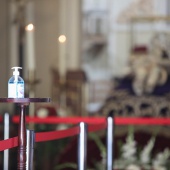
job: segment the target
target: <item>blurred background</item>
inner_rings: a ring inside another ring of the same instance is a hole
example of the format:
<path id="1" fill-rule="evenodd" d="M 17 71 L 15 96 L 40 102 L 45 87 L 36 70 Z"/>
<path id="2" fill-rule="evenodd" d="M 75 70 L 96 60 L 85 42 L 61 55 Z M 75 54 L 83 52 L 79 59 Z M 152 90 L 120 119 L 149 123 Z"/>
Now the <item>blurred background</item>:
<path id="1" fill-rule="evenodd" d="M 155 87 L 159 84 L 164 85 L 169 74 L 169 23 L 169 19 L 170 8 L 168 0 L 122 0 L 118 1 L 112 0 L 74 0 L 70 1 L 64 0 L 52 0 L 47 2 L 46 0 L 9 0 L 1 2 L 1 17 L 0 21 L 1 29 L 0 49 L 1 53 L 0 59 L 1 69 L 0 93 L 2 97 L 7 97 L 7 84 L 8 80 L 12 75 L 11 67 L 16 66 L 20 66 L 23 68 L 21 74 L 25 81 L 26 85 L 25 96 L 47 97 L 51 97 L 52 101 L 63 107 L 76 107 L 76 100 L 81 103 L 81 108 L 72 114 L 86 114 L 89 112 L 96 112 L 104 103 L 117 84 L 117 79 L 121 79 L 130 76 L 134 78 L 132 80 L 134 92 L 138 95 L 145 93 L 152 93 Z M 138 86 L 146 86 L 145 90 Z M 5 105 L 1 110 L 9 107 Z M 151 81 L 149 77 L 153 77 Z"/>
<path id="2" fill-rule="evenodd" d="M 12 74 L 11 66 L 22 66 L 21 75 L 25 81 L 25 97 L 50 97 L 52 101 L 50 104 L 30 104 L 29 111 L 30 115 L 46 116 L 50 115 L 57 116 L 105 116 L 112 112 L 116 116 L 130 117 L 134 116 L 141 117 L 170 117 L 169 99 L 170 95 L 170 81 L 169 77 L 170 73 L 170 0 L 0 0 L 0 70 L 1 75 L 0 86 L 0 97 L 7 97 L 8 91 L 8 81 Z M 167 127 L 148 128 L 147 126 L 138 128 L 153 134 L 163 129 L 163 136 L 169 138 Z M 15 105 L 1 103 L 0 112 L 3 113 L 6 111 L 12 114 L 16 114 L 16 109 Z M 128 128 L 119 127 L 117 133 L 122 135 Z"/>

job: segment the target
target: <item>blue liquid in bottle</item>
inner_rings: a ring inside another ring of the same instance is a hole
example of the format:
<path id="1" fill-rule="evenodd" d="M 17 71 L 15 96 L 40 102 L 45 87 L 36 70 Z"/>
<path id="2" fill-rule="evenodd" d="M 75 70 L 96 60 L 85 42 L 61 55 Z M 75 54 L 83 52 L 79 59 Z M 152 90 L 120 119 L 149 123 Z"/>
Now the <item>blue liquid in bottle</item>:
<path id="1" fill-rule="evenodd" d="M 18 69 L 23 69 L 20 67 L 14 67 L 11 69 L 15 69 L 14 73 L 13 71 L 13 76 L 9 79 L 8 84 L 8 98 L 24 98 L 24 80 L 19 76 L 19 72 Z"/>

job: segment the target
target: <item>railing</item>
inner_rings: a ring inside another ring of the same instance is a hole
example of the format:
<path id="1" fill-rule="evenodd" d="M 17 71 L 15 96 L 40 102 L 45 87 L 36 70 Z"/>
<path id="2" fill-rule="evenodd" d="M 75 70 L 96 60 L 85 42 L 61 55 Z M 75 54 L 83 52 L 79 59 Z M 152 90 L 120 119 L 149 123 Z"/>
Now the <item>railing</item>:
<path id="1" fill-rule="evenodd" d="M 134 117 L 132 118 L 114 117 L 116 118 L 108 117 L 107 119 L 104 117 L 48 117 L 44 118 L 34 117 L 26 117 L 26 123 L 34 123 L 39 124 L 43 123 L 48 124 L 72 124 L 74 125 L 80 123 L 79 126 L 75 126 L 68 129 L 55 131 L 44 132 L 40 132 L 32 133 L 32 140 L 26 143 L 29 143 L 27 147 L 32 144 L 30 144 L 30 142 L 34 143 L 35 142 L 43 142 L 65 138 L 77 135 L 81 135 L 79 137 L 79 151 L 83 152 L 83 153 L 78 152 L 79 156 L 78 164 L 79 170 L 84 170 L 86 166 L 86 143 L 84 143 L 86 140 L 86 127 L 88 132 L 93 132 L 105 129 L 107 129 L 107 170 L 112 170 L 113 164 L 113 146 L 114 142 L 113 138 L 114 134 L 113 128 L 114 130 L 114 125 L 152 125 L 170 125 L 170 118 L 138 118 Z M 6 120 L 4 118 L 4 124 L 5 122 L 8 124 L 4 126 L 8 129 L 4 130 L 5 136 L 4 140 L 0 141 L 0 151 L 6 151 L 9 149 L 13 148 L 18 146 L 18 136 L 11 138 L 7 139 L 9 136 L 8 132 L 9 128 L 9 116 L 7 116 Z M 19 117 L 14 115 L 11 119 L 13 123 L 19 123 Z M 4 160 L 4 166 L 8 167 L 8 158 L 9 157 L 5 156 L 6 160 Z M 4 117 L 0 117 L 0 122 L 2 122 Z M 82 159 L 81 158 L 82 153 L 83 155 L 84 155 Z M 30 139 L 28 134 L 27 139 Z M 83 132 L 83 137 L 81 136 L 82 134 L 82 130 Z M 33 150 L 33 146 L 31 146 L 32 151 Z M 7 151 L 6 155 L 9 153 Z M 31 162 L 31 159 L 30 161 L 27 162 Z M 29 166 L 28 164 L 27 167 Z"/>
<path id="2" fill-rule="evenodd" d="M 92 122 L 90 118 L 85 118 L 84 121 L 79 117 L 74 122 L 74 118 L 72 117 L 73 118 L 68 118 L 64 120 L 60 121 L 60 123 L 78 124 L 79 122 L 79 126 L 75 126 L 68 129 L 55 131 L 44 132 L 40 132 L 34 133 L 34 131 L 32 130 L 27 130 L 27 156 L 26 170 L 32 170 L 33 165 L 33 157 L 34 143 L 37 142 L 45 142 L 73 136 L 78 135 L 79 135 L 78 142 L 78 170 L 85 170 L 86 168 L 86 160 L 87 140 L 87 132 L 93 132 L 108 128 L 110 127 L 107 124 L 107 118 L 96 121 L 93 120 Z M 0 151 L 2 151 L 10 149 L 18 146 L 18 136 L 11 138 L 0 141 Z M 26 117 L 26 123 L 31 122 L 37 123 L 35 122 L 44 123 L 45 120 L 47 124 L 51 124 L 52 120 L 54 120 L 54 117 L 49 117 L 45 119 L 40 118 L 36 117 L 30 119 L 30 117 Z M 6 161 L 4 158 L 4 170 L 7 170 L 8 164 L 8 156 L 6 156 Z M 17 116 L 13 116 L 12 118 L 12 122 L 15 123 L 19 123 L 19 117 Z M 108 166 L 107 170 L 112 170 L 112 165 L 110 165 L 109 164 L 110 168 Z M 109 146 L 109 151 L 112 147 L 112 143 L 111 142 L 108 146 Z M 109 139 L 113 138 L 113 133 L 112 136 L 109 137 Z M 4 122 L 8 119 L 6 117 L 6 120 L 4 118 Z M 57 124 L 57 123 L 53 121 L 53 123 Z M 6 129 L 7 125 L 4 126 Z M 113 126 L 114 125 L 110 126 L 112 128 Z M 2 121 L 1 117 L 0 121 Z M 111 129 L 108 131 L 112 131 Z M 112 152 L 109 153 L 112 154 Z M 86 123 L 88 122 L 89 124 Z M 9 127 L 9 122 L 8 124 Z"/>

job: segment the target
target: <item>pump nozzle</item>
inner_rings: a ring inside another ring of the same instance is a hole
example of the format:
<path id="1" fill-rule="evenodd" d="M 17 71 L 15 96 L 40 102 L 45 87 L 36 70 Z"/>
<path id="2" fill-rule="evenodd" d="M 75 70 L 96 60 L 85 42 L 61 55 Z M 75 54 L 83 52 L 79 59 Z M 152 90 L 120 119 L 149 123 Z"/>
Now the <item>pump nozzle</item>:
<path id="1" fill-rule="evenodd" d="M 10 69 L 14 69 L 13 74 L 13 75 L 18 76 L 19 74 L 19 73 L 18 69 L 22 69 L 22 67 L 13 67 Z"/>

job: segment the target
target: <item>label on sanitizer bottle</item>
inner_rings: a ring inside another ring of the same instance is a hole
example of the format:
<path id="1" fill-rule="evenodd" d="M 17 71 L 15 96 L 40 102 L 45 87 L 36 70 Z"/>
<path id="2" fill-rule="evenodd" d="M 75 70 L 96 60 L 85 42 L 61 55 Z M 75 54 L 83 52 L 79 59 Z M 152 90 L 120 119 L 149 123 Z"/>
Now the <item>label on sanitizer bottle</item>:
<path id="1" fill-rule="evenodd" d="M 24 84 L 20 83 L 22 84 L 18 83 L 9 83 L 8 86 L 8 98 L 24 98 Z"/>

